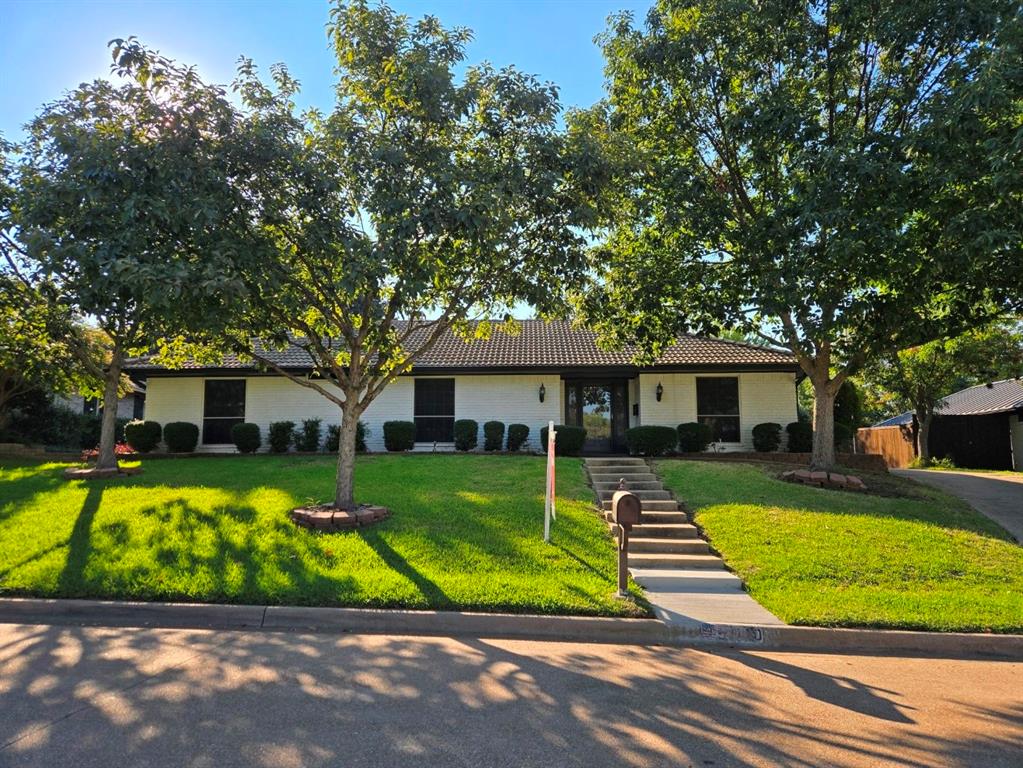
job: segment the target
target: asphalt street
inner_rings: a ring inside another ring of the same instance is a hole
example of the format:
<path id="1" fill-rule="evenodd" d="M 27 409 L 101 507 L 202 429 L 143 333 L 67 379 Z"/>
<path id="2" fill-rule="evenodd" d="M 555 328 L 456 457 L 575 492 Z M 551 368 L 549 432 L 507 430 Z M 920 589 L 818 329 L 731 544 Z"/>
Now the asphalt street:
<path id="1" fill-rule="evenodd" d="M 271 766 L 716 766 L 1023 766 L 1023 664 L 999 661 L 800 654 L 470 639 L 76 627 L 0 624 L 0 766 Z"/>

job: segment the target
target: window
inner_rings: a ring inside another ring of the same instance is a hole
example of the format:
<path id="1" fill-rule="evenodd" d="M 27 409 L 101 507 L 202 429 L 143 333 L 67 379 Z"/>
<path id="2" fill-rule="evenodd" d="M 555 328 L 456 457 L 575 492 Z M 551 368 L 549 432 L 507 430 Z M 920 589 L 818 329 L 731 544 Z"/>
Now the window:
<path id="1" fill-rule="evenodd" d="M 98 398 L 92 397 L 85 397 L 83 400 L 83 415 L 97 415 L 99 410 L 99 402 Z"/>
<path id="2" fill-rule="evenodd" d="M 741 442 L 740 429 L 738 383 L 738 377 L 709 377 L 696 379 L 697 391 L 697 421 L 710 426 L 713 442 Z"/>
<path id="3" fill-rule="evenodd" d="M 231 430 L 234 425 L 244 421 L 245 409 L 245 380 L 205 380 L 202 443 L 207 445 L 232 444 Z"/>
<path id="4" fill-rule="evenodd" d="M 138 420 L 142 420 L 144 416 L 145 395 L 140 393 L 136 393 L 133 398 L 133 419 Z"/>
<path id="5" fill-rule="evenodd" d="M 414 419 L 416 426 L 415 442 L 454 442 L 454 379 L 415 379 L 414 404 Z"/>

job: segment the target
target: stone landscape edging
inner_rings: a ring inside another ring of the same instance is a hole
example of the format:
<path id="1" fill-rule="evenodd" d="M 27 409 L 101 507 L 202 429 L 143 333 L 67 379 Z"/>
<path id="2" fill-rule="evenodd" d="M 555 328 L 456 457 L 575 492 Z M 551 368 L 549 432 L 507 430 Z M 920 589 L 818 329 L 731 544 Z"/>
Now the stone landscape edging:
<path id="1" fill-rule="evenodd" d="M 21 598 L 0 598 L 0 623 L 72 625 L 153 628 L 246 630 L 313 633 L 422 635 L 684 647 L 708 647 L 824 653 L 887 654 L 906 653 L 938 657 L 1001 658 L 1023 659 L 1023 635 L 920 632 L 915 631 L 695 623 L 691 626 L 669 626 L 655 619 L 341 608 L 215 604 L 161 603 Z"/>

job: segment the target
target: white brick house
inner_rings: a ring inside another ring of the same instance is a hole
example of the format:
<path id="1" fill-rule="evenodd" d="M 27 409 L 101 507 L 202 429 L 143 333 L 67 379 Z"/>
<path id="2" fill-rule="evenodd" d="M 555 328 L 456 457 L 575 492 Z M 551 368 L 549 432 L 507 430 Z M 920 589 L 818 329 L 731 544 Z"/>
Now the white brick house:
<path id="1" fill-rule="evenodd" d="M 417 423 L 417 448 L 450 449 L 455 419 L 491 420 L 526 424 L 530 430 L 529 448 L 538 449 L 540 428 L 550 421 L 588 426 L 587 452 L 624 451 L 624 430 L 641 425 L 675 426 L 697 420 L 710 424 L 719 450 L 752 450 L 752 428 L 767 421 L 784 425 L 797 419 L 796 390 L 797 362 L 786 352 L 729 341 L 698 337 L 683 337 L 651 366 L 635 366 L 631 351 L 608 352 L 597 348 L 594 332 L 573 328 L 567 323 L 524 320 L 518 336 L 496 332 L 489 340 L 466 342 L 452 335 L 442 340 L 411 372 L 390 384 L 364 414 L 370 451 L 384 451 L 382 423 L 393 419 Z M 200 451 L 230 451 L 229 426 L 242 421 L 258 423 L 265 442 L 270 422 L 319 417 L 325 426 L 341 421 L 338 407 L 318 393 L 274 373 L 264 372 L 229 356 L 216 368 L 194 364 L 172 372 L 138 360 L 127 366 L 133 378 L 146 380 L 146 418 L 159 422 L 186 421 L 200 425 Z M 311 370 L 304 352 L 296 347 L 280 353 L 279 365 L 293 373 Z"/>

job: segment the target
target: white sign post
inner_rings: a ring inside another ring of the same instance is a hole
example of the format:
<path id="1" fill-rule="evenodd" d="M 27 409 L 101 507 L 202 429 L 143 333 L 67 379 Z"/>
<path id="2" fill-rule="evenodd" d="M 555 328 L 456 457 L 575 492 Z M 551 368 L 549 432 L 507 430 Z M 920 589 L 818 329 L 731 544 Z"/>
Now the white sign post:
<path id="1" fill-rule="evenodd" d="M 546 483 L 545 499 L 544 542 L 550 542 L 550 526 L 552 518 L 556 520 L 555 501 L 555 491 L 556 487 L 555 478 L 555 446 L 556 434 L 553 421 L 549 421 L 548 426 Z"/>

